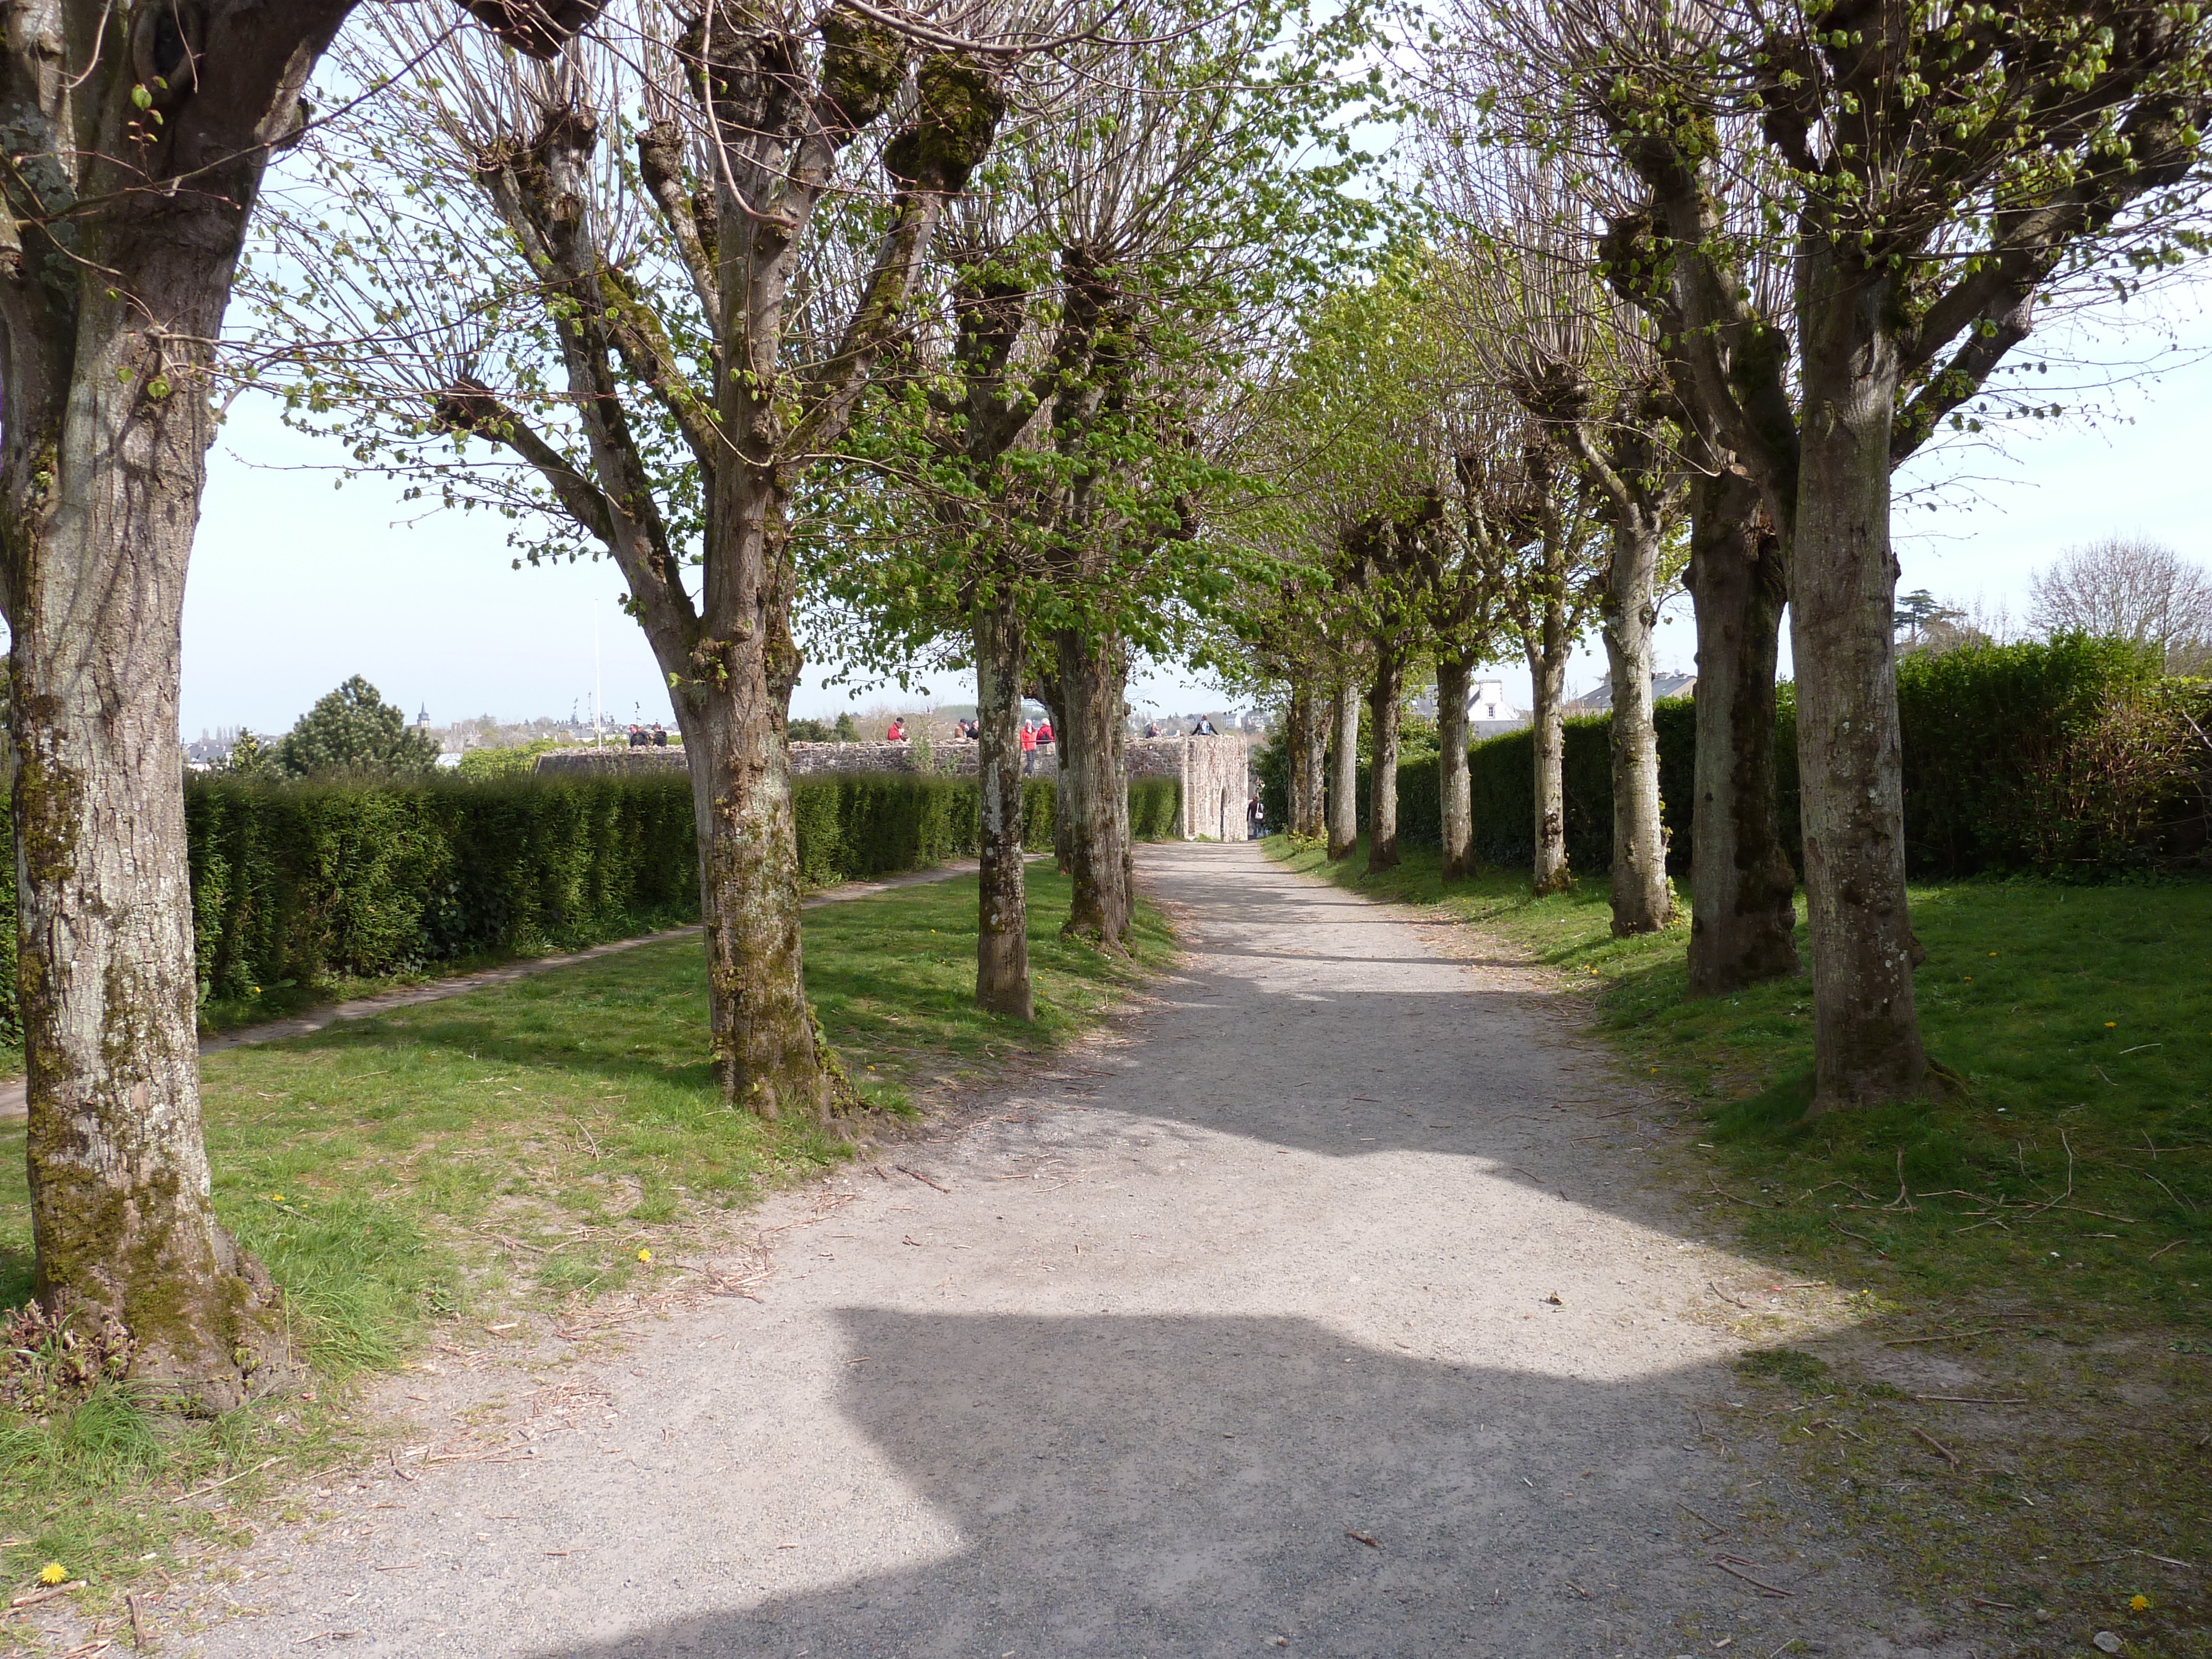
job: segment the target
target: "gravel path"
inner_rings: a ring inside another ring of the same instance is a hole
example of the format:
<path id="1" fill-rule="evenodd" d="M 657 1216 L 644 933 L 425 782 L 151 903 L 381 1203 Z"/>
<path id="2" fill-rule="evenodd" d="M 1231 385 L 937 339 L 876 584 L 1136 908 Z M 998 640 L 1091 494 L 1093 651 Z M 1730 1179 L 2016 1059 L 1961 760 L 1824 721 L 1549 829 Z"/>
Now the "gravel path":
<path id="1" fill-rule="evenodd" d="M 1755 1448 L 1772 1431 L 1731 1378 L 1732 1320 L 1816 1338 L 1836 1300 L 1790 1292 L 1653 1190 L 1641 1125 L 1664 1115 L 1582 1037 L 1546 978 L 1480 955 L 1485 941 L 1285 873 L 1243 845 L 1144 850 L 1147 885 L 1179 910 L 1190 953 L 1148 1007 L 1054 1072 L 871 1168 L 777 1200 L 758 1218 L 772 1270 L 753 1290 L 636 1321 L 619 1352 L 513 1360 L 460 1343 L 389 1395 L 425 1425 L 391 1473 L 308 1495 L 309 1522 L 273 1528 L 238 1581 L 205 1593 L 203 1630 L 170 1650 L 214 1656 L 725 1656 L 1164 1659 L 1283 1651 L 1318 1656 L 1708 1656 L 1981 1654 L 1929 1631 Z M 1770 1596 L 1713 1563 L 1717 1555 L 1791 1595 Z"/>

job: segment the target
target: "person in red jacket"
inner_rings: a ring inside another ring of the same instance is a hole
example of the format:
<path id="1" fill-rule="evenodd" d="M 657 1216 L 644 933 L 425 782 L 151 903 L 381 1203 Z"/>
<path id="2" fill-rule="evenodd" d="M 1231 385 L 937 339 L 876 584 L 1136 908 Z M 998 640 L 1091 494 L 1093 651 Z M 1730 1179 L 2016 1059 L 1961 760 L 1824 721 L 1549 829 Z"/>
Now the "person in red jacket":
<path id="1" fill-rule="evenodd" d="M 1038 738 L 1037 727 L 1025 719 L 1020 729 L 1020 745 L 1023 756 L 1024 773 L 1027 775 L 1033 772 Z"/>
<path id="2" fill-rule="evenodd" d="M 887 740 L 892 742 L 904 742 L 908 739 L 902 717 L 894 717 L 887 732 Z"/>
<path id="3" fill-rule="evenodd" d="M 1036 736 L 1038 744 L 1042 746 L 1051 747 L 1054 743 L 1054 732 L 1048 716 L 1039 722 Z"/>

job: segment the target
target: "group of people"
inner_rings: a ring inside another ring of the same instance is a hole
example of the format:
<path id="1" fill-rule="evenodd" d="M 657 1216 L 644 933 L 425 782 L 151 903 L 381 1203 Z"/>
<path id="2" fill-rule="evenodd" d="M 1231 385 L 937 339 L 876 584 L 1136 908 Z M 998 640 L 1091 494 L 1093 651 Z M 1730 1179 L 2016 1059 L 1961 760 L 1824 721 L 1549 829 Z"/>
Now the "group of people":
<path id="1" fill-rule="evenodd" d="M 664 726 L 659 722 L 654 722 L 649 727 L 634 723 L 627 728 L 627 746 L 630 748 L 652 747 L 667 747 L 668 737 Z"/>
<path id="2" fill-rule="evenodd" d="M 1218 732 L 1207 715 L 1201 714 L 1194 725 L 1188 736 L 1218 736 Z M 1159 721 L 1148 722 L 1144 736 L 1148 738 L 1180 735 L 1170 728 L 1164 730 Z"/>

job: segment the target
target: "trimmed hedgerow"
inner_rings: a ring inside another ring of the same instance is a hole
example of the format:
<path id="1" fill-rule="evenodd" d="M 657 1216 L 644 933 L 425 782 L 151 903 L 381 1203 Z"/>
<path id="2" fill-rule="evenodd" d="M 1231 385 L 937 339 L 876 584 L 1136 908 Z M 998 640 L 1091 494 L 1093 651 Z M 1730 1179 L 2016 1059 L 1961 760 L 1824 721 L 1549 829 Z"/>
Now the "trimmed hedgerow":
<path id="1" fill-rule="evenodd" d="M 2064 636 L 2046 643 L 1977 646 L 1905 658 L 1898 670 L 1908 870 L 1922 878 L 2018 871 L 2101 879 L 2134 869 L 2203 864 L 2212 825 L 2212 683 L 2160 678 L 2154 658 L 2125 641 Z M 1524 730 L 1480 742 L 1469 750 L 1474 842 L 1477 856 L 1498 866 L 1525 863 L 1531 855 L 1533 737 Z M 1567 848 L 1571 865 L 1588 872 L 1610 866 L 1609 715 L 1567 720 L 1564 763 Z M 1655 709 L 1670 872 L 1687 875 L 1694 787 L 1695 704 L 1688 698 L 1662 701 Z M 1784 845 L 1802 866 L 1794 686 L 1778 688 L 1778 811 Z M 1438 779 L 1433 757 L 1401 764 L 1398 785 L 1401 838 L 1434 846 L 1440 837 Z M 1261 777 L 1280 790 L 1281 757 L 1270 751 L 1260 763 Z M 1367 776 L 1361 772 L 1359 808 L 1365 820 Z"/>
<path id="2" fill-rule="evenodd" d="M 453 962 L 567 950 L 696 920 L 699 909 L 690 784 L 683 773 L 638 777 L 440 779 L 405 783 L 278 783 L 195 777 L 185 783 L 185 815 L 199 975 L 204 996 L 228 1002 L 344 978 L 372 979 L 429 970 Z M 890 773 L 796 779 L 793 803 L 802 880 L 817 885 L 927 867 L 977 849 L 981 811 L 975 780 Z M 19 1048 L 13 857 L 0 856 L 0 1047 Z M 1177 781 L 1149 778 L 1130 785 L 1131 830 L 1140 840 L 1174 835 L 1181 805 Z M 1024 843 L 1033 852 L 1052 848 L 1056 792 L 1052 780 L 1024 781 Z"/>

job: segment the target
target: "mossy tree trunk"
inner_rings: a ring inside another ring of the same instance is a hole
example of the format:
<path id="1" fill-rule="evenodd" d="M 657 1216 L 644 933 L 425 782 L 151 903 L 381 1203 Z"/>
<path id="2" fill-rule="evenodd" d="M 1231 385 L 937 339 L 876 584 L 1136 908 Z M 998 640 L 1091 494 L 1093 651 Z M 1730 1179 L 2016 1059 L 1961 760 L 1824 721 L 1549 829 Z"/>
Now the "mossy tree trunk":
<path id="1" fill-rule="evenodd" d="M 1061 629 L 1055 635 L 1062 713 L 1073 743 L 1073 754 L 1063 757 L 1062 803 L 1069 818 L 1073 897 L 1065 933 L 1085 937 L 1109 949 L 1121 947 L 1133 913 L 1124 751 L 1121 736 L 1127 652 L 1119 637 L 1108 632 L 1093 638 L 1077 629 Z"/>
<path id="2" fill-rule="evenodd" d="M 1370 725 L 1369 873 L 1376 873 L 1395 868 L 1400 861 L 1396 792 L 1400 726 L 1400 699 L 1402 688 L 1402 657 L 1395 639 L 1382 638 L 1376 641 L 1376 672 L 1368 693 Z"/>
<path id="3" fill-rule="evenodd" d="M 1800 309 L 1804 370 L 1796 503 L 1789 556 L 1791 638 L 1796 671 L 1799 773 L 1814 990 L 1816 1110 L 1899 1099 L 1918 1092 L 1929 1076 L 1911 980 L 1917 946 L 1910 928 L 1905 884 L 1900 738 L 1895 687 L 1893 627 L 1896 564 L 1889 540 L 1891 441 L 1901 364 L 1890 318 L 1893 277 L 1846 267 L 1832 256 L 1818 260 L 1802 280 Z"/>
<path id="4" fill-rule="evenodd" d="M 1564 769 L 1564 712 L 1566 671 L 1571 647 L 1564 602 L 1553 599 L 1540 605 L 1533 630 L 1524 635 L 1524 649 L 1532 680 L 1532 730 L 1534 757 L 1532 886 L 1539 896 L 1563 891 L 1571 884 L 1565 830 Z"/>
<path id="5" fill-rule="evenodd" d="M 1443 874 L 1446 879 L 1460 878 L 1474 872 L 1468 730 L 1468 693 L 1475 663 L 1468 658 L 1444 655 L 1437 663 L 1440 813 Z"/>
<path id="6" fill-rule="evenodd" d="M 1006 589 L 975 612 L 975 652 L 978 681 L 978 735 L 981 816 L 976 1004 L 987 1011 L 1028 1021 L 1035 1014 L 1028 954 L 1024 865 L 1024 785 L 1019 734 L 1021 694 L 1024 669 L 1024 624 L 1012 590 Z"/>
<path id="7" fill-rule="evenodd" d="M 1358 830 L 1357 790 L 1360 695 L 1358 686 L 1348 680 L 1336 687 L 1334 696 L 1327 830 L 1327 856 L 1334 861 L 1351 856 L 1356 847 Z"/>
<path id="8" fill-rule="evenodd" d="M 1799 963 L 1794 939 L 1796 873 L 1780 839 L 1776 795 L 1776 673 L 1779 634 L 1786 598 L 1782 550 L 1754 481 L 1725 466 L 1692 483 L 1691 553 L 1686 580 L 1695 607 L 1698 672 L 1689 977 L 1692 995 L 1717 995 L 1796 972 Z"/>
<path id="9" fill-rule="evenodd" d="M 189 1411 L 226 1410 L 292 1373 L 272 1285 L 218 1223 L 211 1205 L 197 1063 L 197 977 L 177 731 L 181 604 L 215 422 L 207 374 L 268 155 L 298 131 L 306 81 L 350 9 L 350 0 L 220 0 L 178 9 L 64 0 L 15 18 L 0 73 L 0 122 L 9 132 L 0 268 L 0 599 L 9 628 L 20 986 L 26 1049 L 28 1176 L 38 1297 L 64 1320 L 119 1322 L 136 1340 L 132 1381 Z M 570 29 L 544 14 L 524 26 L 514 43 L 547 54 Z"/>

